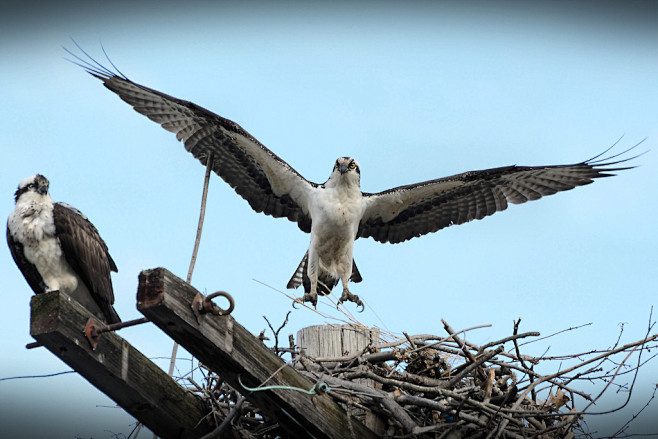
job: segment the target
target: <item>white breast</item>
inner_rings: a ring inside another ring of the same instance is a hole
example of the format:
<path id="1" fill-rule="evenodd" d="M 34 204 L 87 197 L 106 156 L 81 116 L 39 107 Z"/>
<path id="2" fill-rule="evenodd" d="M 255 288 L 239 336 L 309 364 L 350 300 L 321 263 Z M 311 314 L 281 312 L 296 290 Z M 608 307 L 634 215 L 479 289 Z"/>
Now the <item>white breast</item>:
<path id="1" fill-rule="evenodd" d="M 16 208 L 9 217 L 8 226 L 13 239 L 22 244 L 25 257 L 28 261 L 35 265 L 47 287 L 47 291 L 62 290 L 69 293 L 75 290 L 78 284 L 78 278 L 64 257 L 56 232 L 53 215 L 53 202 L 40 203 L 27 202 L 17 204 Z"/>
<path id="2" fill-rule="evenodd" d="M 319 189 L 314 194 L 310 210 L 312 221 L 310 252 L 317 252 L 322 266 L 328 271 L 334 273 L 336 272 L 335 264 L 344 265 L 349 261 L 350 267 L 354 240 L 362 214 L 362 196 L 360 190 L 351 190 L 345 187 L 336 187 Z"/>
<path id="3" fill-rule="evenodd" d="M 326 228 L 328 232 L 344 233 L 351 232 L 356 233 L 357 228 L 363 212 L 362 203 L 362 196 L 360 190 L 355 191 L 342 187 L 332 188 L 318 189 L 315 193 L 311 202 L 311 208 L 312 228 L 321 234 Z"/>

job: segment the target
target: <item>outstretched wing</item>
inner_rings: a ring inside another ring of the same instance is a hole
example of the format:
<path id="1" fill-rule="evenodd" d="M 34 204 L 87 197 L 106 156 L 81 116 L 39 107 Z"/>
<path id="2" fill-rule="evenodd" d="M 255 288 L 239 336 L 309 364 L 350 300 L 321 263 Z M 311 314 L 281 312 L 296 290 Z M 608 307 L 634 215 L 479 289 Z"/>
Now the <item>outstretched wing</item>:
<path id="1" fill-rule="evenodd" d="M 476 219 L 480 219 L 506 209 L 509 203 L 518 204 L 591 183 L 596 178 L 612 176 L 611 172 L 628 169 L 632 167 L 613 167 L 636 157 L 610 161 L 631 149 L 611 157 L 595 160 L 603 154 L 589 160 L 570 165 L 539 166 L 535 167 L 511 166 L 468 172 L 448 177 L 395 188 L 375 194 L 364 194 L 366 207 L 358 232 L 358 237 L 370 237 L 380 242 L 398 243 L 454 225 L 462 224 Z"/>
<path id="2" fill-rule="evenodd" d="M 106 244 L 99 234 L 95 226 L 78 210 L 64 203 L 54 203 L 53 214 L 57 235 L 65 257 L 70 266 L 82 280 L 105 315 L 107 324 L 121 321 L 113 308 L 114 296 L 111 278 L 111 271 L 117 271 L 117 267 L 110 255 Z"/>
<path id="3" fill-rule="evenodd" d="M 187 150 L 205 166 L 211 154 L 213 160 L 212 169 L 243 197 L 255 211 L 276 217 L 284 217 L 298 224 L 300 230 L 310 233 L 311 223 L 308 208 L 309 194 L 317 184 L 308 181 L 236 123 L 215 114 L 193 103 L 173 97 L 133 82 L 120 73 L 116 73 L 104 67 L 89 57 L 92 64 L 69 52 L 79 60 L 88 73 L 103 81 L 104 85 L 139 112 L 175 134 L 178 140 L 182 140 Z"/>

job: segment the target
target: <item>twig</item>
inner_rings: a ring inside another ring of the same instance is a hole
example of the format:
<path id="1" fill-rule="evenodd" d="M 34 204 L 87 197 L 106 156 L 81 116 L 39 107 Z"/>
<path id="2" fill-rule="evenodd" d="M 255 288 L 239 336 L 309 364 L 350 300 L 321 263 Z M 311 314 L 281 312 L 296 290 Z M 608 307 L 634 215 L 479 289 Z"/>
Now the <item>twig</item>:
<path id="1" fill-rule="evenodd" d="M 475 358 L 468 348 L 465 343 L 461 341 L 454 331 L 450 326 L 445 320 L 441 319 L 445 329 L 450 335 L 462 350 L 468 360 L 472 363 L 476 362 Z M 482 370 L 477 370 L 478 376 L 482 380 L 486 379 Z"/>
<path id="2" fill-rule="evenodd" d="M 283 322 L 277 330 L 275 330 L 269 321 L 266 316 L 263 316 L 274 335 L 275 341 L 274 350 L 277 355 L 278 355 L 280 351 L 278 345 L 278 336 L 280 332 L 285 326 L 288 322 L 289 314 L 290 316 L 291 311 L 288 311 L 285 318 Z"/>
<path id="3" fill-rule="evenodd" d="M 530 337 L 535 337 L 540 336 L 540 332 L 527 332 L 525 333 L 512 335 L 499 340 L 488 343 L 478 348 L 483 351 L 493 346 L 501 345 L 509 341 L 515 341 L 521 338 Z"/>
<path id="4" fill-rule="evenodd" d="M 220 438 L 223 431 L 230 425 L 233 420 L 239 413 L 246 398 L 244 396 L 240 395 L 233 408 L 219 426 L 209 433 L 201 437 L 201 439 L 213 439 Z"/>
<path id="5" fill-rule="evenodd" d="M 480 365 L 489 360 L 503 351 L 503 347 L 499 346 L 496 350 L 483 353 L 478 359 L 474 359 L 475 361 L 467 367 L 463 369 L 460 373 L 451 378 L 444 386 L 448 388 L 451 388 L 465 376 L 469 374 L 471 371 L 476 370 L 479 375 L 483 375 L 485 373 L 481 369 L 477 369 Z M 486 375 L 485 378 L 486 381 Z"/>
<path id="6" fill-rule="evenodd" d="M 569 435 L 584 425 L 583 416 L 593 414 L 592 405 L 614 386 L 627 391 L 630 397 L 635 380 L 627 386 L 614 383 L 624 374 L 633 373 L 636 378 L 639 368 L 654 357 L 642 356 L 645 349 L 655 347 L 658 335 L 650 335 L 652 323 L 643 340 L 619 346 L 621 339 L 616 340 L 613 349 L 587 355 L 559 357 L 578 361 L 565 367 L 560 363 L 559 370 L 545 376 L 532 369 L 538 361 L 544 370 L 547 360 L 520 354 L 521 338 L 539 335 L 535 332 L 519 334 L 520 318 L 515 322 L 513 335 L 479 346 L 460 337 L 443 321 L 448 336 L 400 334 L 400 338 L 366 347 L 350 355 L 318 358 L 306 357 L 291 340 L 289 348 L 279 348 L 277 334 L 285 324 L 277 330 L 265 318 L 274 335 L 274 353 L 289 352 L 294 355 L 292 362 L 283 365 L 291 366 L 316 383 L 320 380 L 331 387 L 327 394 L 347 410 L 350 424 L 360 416 L 358 410 L 376 414 L 386 424 L 380 433 L 390 437 L 408 438 L 426 436 L 446 438 L 450 432 L 458 432 L 465 437 L 513 438 L 517 439 L 537 437 L 552 439 Z M 273 439 L 282 432 L 276 424 L 276 419 L 268 420 L 246 402 L 230 422 L 225 420 L 235 406 L 236 392 L 211 373 L 206 378 L 209 383 L 199 386 L 190 376 L 191 390 L 210 400 L 213 410 L 207 417 L 231 426 L 243 438 Z M 606 380 L 606 385 L 594 398 L 579 390 L 573 385 L 582 380 Z M 581 411 L 575 407 L 574 395 L 584 397 L 588 401 Z M 514 342 L 514 348 L 505 352 L 503 343 Z M 563 392 L 570 397 L 566 401 L 558 396 Z M 259 385 L 264 386 L 278 371 Z M 519 373 L 524 373 L 522 380 L 516 380 Z M 616 360 L 618 354 L 624 354 L 620 361 Z M 636 353 L 638 359 L 629 364 Z M 455 361 L 459 366 L 450 368 Z M 639 411 L 629 422 L 637 418 Z"/>
<path id="7" fill-rule="evenodd" d="M 547 339 L 553 337 L 562 333 L 582 328 L 594 324 L 591 322 L 589 323 L 584 324 L 577 326 L 568 328 L 551 334 L 544 337 L 542 337 L 522 343 L 520 344 L 523 345 L 533 343 L 538 341 Z"/>
<path id="8" fill-rule="evenodd" d="M 532 367 L 528 368 L 525 364 L 524 360 L 521 356 L 518 343 L 516 338 L 514 338 L 513 341 L 514 346 L 517 357 L 519 360 L 522 367 L 528 369 L 532 372 Z M 521 318 L 514 322 L 513 335 L 518 335 L 518 328 L 522 319 Z M 534 387 L 531 392 L 531 396 L 532 400 L 536 402 L 536 395 Z M 531 385 L 534 381 L 533 374 L 527 374 Z"/>
<path id="9" fill-rule="evenodd" d="M 628 344 L 604 354 L 602 354 L 565 370 L 546 376 L 540 378 L 523 391 L 511 408 L 515 409 L 518 408 L 528 393 L 540 383 L 553 379 L 577 369 L 583 366 L 599 360 L 607 356 L 633 348 L 633 349 L 648 342 L 658 338 L 658 334 L 648 338 L 646 338 L 640 341 Z M 492 438 L 498 438 L 502 433 L 502 429 L 505 429 L 506 423 L 504 420 L 499 426 L 494 437 Z"/>
<path id="10" fill-rule="evenodd" d="M 394 399 L 392 396 L 388 395 L 381 399 L 382 404 L 393 416 L 396 419 L 401 423 L 406 433 L 413 432 L 418 426 L 411 418 Z"/>

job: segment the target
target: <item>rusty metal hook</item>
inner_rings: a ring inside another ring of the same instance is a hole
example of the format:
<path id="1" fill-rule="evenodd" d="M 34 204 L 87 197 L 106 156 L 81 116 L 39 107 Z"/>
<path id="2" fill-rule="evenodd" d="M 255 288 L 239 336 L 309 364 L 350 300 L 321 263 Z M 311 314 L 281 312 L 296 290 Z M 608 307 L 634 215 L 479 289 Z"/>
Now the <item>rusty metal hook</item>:
<path id="1" fill-rule="evenodd" d="M 226 292 L 222 291 L 218 291 L 209 295 L 204 299 L 203 304 L 203 308 L 205 312 L 211 313 L 214 315 L 229 315 L 234 310 L 235 306 L 234 300 L 230 294 Z M 229 303 L 229 307 L 225 310 L 216 305 L 212 301 L 212 299 L 219 296 L 225 297 Z"/>
<path id="2" fill-rule="evenodd" d="M 191 305 L 193 311 L 197 319 L 197 323 L 201 323 L 203 321 L 204 315 L 209 313 L 217 316 L 228 315 L 235 309 L 235 301 L 229 293 L 222 291 L 218 291 L 205 297 L 199 292 L 194 298 Z M 229 301 L 229 306 L 226 310 L 221 308 L 212 302 L 212 299 L 219 296 L 225 297 Z"/>

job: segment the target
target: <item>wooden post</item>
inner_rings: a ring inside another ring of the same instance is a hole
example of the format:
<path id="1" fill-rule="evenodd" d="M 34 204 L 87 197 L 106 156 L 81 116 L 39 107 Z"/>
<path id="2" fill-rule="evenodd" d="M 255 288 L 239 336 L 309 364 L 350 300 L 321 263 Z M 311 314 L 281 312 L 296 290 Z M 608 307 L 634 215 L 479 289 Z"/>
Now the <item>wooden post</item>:
<path id="1" fill-rule="evenodd" d="M 31 303 L 31 322 L 30 333 L 35 339 L 133 416 L 162 438 L 197 438 L 211 431 L 214 427 L 203 419 L 210 411 L 199 397 L 185 390 L 162 370 L 116 333 L 108 332 L 102 334 L 96 349 L 92 349 L 83 332 L 86 322 L 93 315 L 81 305 L 62 292 L 51 292 L 33 296 Z"/>
<path id="2" fill-rule="evenodd" d="M 306 356 L 317 359 L 324 358 L 330 361 L 334 358 L 356 355 L 360 353 L 370 346 L 379 344 L 380 334 L 378 329 L 373 329 L 351 325 L 317 325 L 304 328 L 297 332 L 297 344 Z M 380 436 L 384 433 L 385 424 L 383 420 L 373 413 L 355 409 L 351 414 L 363 422 L 365 426 Z M 354 380 L 363 385 L 374 388 L 381 388 L 381 385 L 373 380 L 365 378 Z M 324 363 L 328 368 L 333 366 L 329 363 Z"/>
<path id="3" fill-rule="evenodd" d="M 317 325 L 301 329 L 297 334 L 297 343 L 300 348 L 304 350 L 307 356 L 316 358 L 325 357 L 338 357 L 354 355 L 362 351 L 369 346 L 379 343 L 379 330 L 349 325 Z"/>
<path id="4" fill-rule="evenodd" d="M 269 386 L 288 386 L 309 391 L 315 384 L 288 365 L 252 334 L 239 324 L 230 316 L 214 316 L 207 313 L 199 322 L 191 306 L 193 299 L 200 293 L 190 285 L 163 268 L 140 272 L 137 299 L 138 310 L 200 361 L 246 397 L 254 405 L 262 409 L 266 416 L 275 419 L 292 437 L 337 438 L 376 438 L 375 434 L 356 419 L 347 417 L 346 413 L 326 394 L 309 395 L 293 389 L 265 388 Z M 246 391 L 241 383 L 251 388 L 263 385 L 264 389 L 259 391 Z M 240 306 L 240 300 L 236 299 L 236 306 Z"/>

